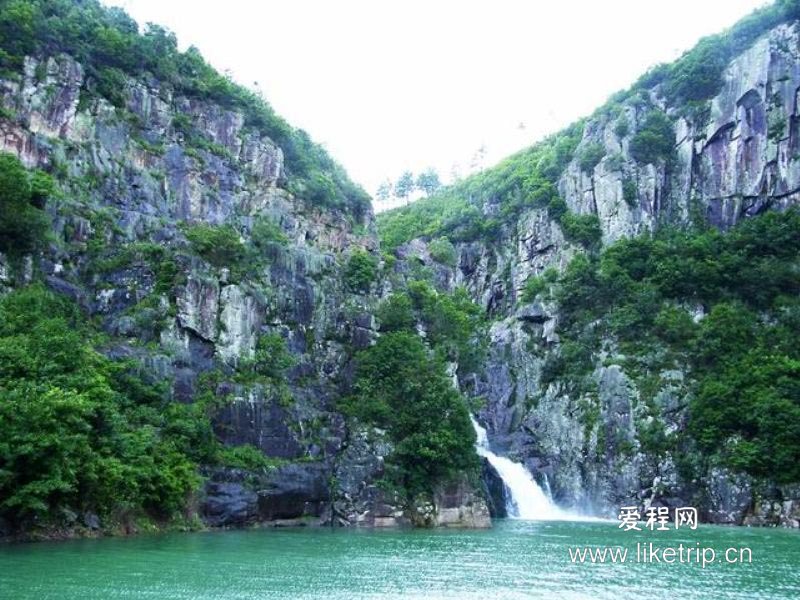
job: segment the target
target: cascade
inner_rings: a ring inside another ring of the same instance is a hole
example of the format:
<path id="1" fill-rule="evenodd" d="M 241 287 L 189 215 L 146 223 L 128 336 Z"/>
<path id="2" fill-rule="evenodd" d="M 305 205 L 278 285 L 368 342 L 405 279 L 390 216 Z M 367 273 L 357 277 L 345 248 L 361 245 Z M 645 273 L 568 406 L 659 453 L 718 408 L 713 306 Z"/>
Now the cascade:
<path id="1" fill-rule="evenodd" d="M 521 464 L 504 457 L 496 455 L 489 447 L 487 431 L 471 416 L 471 421 L 476 433 L 476 450 L 479 455 L 487 459 L 503 481 L 506 493 L 506 508 L 509 518 L 532 520 L 565 520 L 574 518 L 558 507 L 536 482 L 530 472 Z"/>

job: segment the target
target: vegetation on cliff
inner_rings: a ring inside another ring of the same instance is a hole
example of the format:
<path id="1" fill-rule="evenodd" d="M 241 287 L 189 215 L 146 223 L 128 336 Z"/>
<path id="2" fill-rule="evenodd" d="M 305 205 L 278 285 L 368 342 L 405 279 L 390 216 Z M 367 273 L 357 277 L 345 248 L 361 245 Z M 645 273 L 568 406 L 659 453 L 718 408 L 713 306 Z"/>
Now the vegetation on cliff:
<path id="1" fill-rule="evenodd" d="M 311 140 L 306 132 L 292 127 L 278 115 L 260 95 L 237 84 L 211 67 L 194 46 L 180 53 L 174 33 L 151 23 L 140 33 L 136 22 L 120 8 L 103 6 L 95 0 L 1 0 L 0 5 L 0 77 L 18 78 L 25 56 L 49 57 L 65 52 L 83 65 L 87 74 L 86 86 L 81 91 L 81 105 L 85 107 L 92 96 L 102 96 L 121 110 L 127 106 L 126 77 L 152 78 L 165 90 L 193 99 L 204 100 L 244 115 L 246 127 L 267 135 L 284 151 L 290 188 L 304 198 L 320 206 L 341 208 L 350 211 L 359 221 L 369 208 L 369 196 L 348 178 L 343 168 L 330 157 L 326 150 Z M 189 138 L 197 135 L 188 119 L 176 119 L 176 127 L 184 127 Z M 199 138 L 198 143 L 208 146 L 211 142 Z"/>
<path id="2" fill-rule="evenodd" d="M 442 189 L 436 194 L 407 206 L 378 214 L 378 221 L 382 247 L 389 250 L 418 237 L 447 237 L 453 242 L 481 239 L 489 240 L 497 238 L 504 224 L 509 222 L 524 209 L 536 206 L 547 208 L 558 221 L 566 213 L 566 206 L 559 197 L 555 185 L 560 175 L 572 158 L 583 133 L 583 122 L 578 122 L 560 133 L 550 137 L 537 144 L 506 159 L 494 167 L 471 176 L 460 182 Z M 481 207 L 487 203 L 498 205 L 499 212 L 485 215 Z"/>
<path id="3" fill-rule="evenodd" d="M 654 440 L 675 450 L 687 434 L 702 452 L 690 467 L 720 465 L 779 482 L 800 481 L 800 351 L 797 341 L 800 331 L 800 212 L 794 208 L 785 213 L 772 212 L 744 221 L 728 233 L 702 228 L 690 232 L 664 228 L 659 233 L 619 241 L 596 255 L 578 255 L 555 283 L 531 285 L 531 296 L 550 296 L 559 304 L 561 348 L 546 364 L 544 382 L 557 381 L 572 383 L 577 391 L 583 390 L 600 350 L 612 353 L 607 360 L 619 361 L 638 378 L 646 403 L 663 384 L 661 376 L 675 370 L 688 372 L 689 430 Z"/>
<path id="4" fill-rule="evenodd" d="M 0 399 L 0 514 L 19 527 L 32 526 L 46 527 L 64 522 L 66 511 L 98 513 L 108 524 L 146 516 L 165 520 L 180 514 L 198 483 L 197 463 L 215 463 L 218 449 L 203 402 L 189 405 L 168 401 L 166 391 L 132 366 L 107 360 L 93 348 L 102 341 L 74 304 L 37 284 L 16 290 L 0 299 Z"/>
<path id="5" fill-rule="evenodd" d="M 587 143 L 576 158 L 575 153 L 582 136 L 585 120 L 581 120 L 491 167 L 437 191 L 428 198 L 377 215 L 383 249 L 389 250 L 418 237 L 430 239 L 446 235 L 452 242 L 496 239 L 504 227 L 512 226 L 522 210 L 529 208 L 547 208 L 551 218 L 561 224 L 566 237 L 575 243 L 591 248 L 599 242 L 600 232 L 595 215 L 571 215 L 556 188 L 559 177 L 574 156 L 584 173 L 593 169 L 603 157 L 602 146 Z M 630 125 L 620 113 L 622 102 L 633 99 L 650 105 L 646 93 L 654 90 L 671 105 L 679 107 L 682 113 L 703 113 L 703 103 L 720 91 L 724 69 L 731 59 L 751 45 L 758 37 L 778 24 L 800 18 L 800 2 L 796 0 L 780 0 L 773 4 L 757 10 L 727 31 L 703 39 L 675 62 L 654 67 L 630 88 L 614 95 L 592 116 L 607 115 L 616 119 L 616 131 L 621 137 L 628 134 Z M 653 108 L 633 134 L 630 150 L 631 156 L 641 163 L 669 160 L 673 152 L 675 137 L 670 119 L 660 110 Z M 635 183 L 627 181 L 625 200 L 631 204 L 635 198 Z"/>
<path id="6" fill-rule="evenodd" d="M 466 372 L 478 368 L 483 350 L 480 340 L 484 326 L 480 310 L 462 289 L 448 295 L 438 292 L 424 281 L 412 281 L 404 291 L 394 293 L 377 308 L 381 334 L 376 344 L 356 355 L 356 375 L 352 394 L 342 402 L 343 411 L 364 423 L 385 430 L 394 448 L 387 460 L 386 481 L 410 501 L 422 494 L 430 494 L 439 484 L 446 483 L 465 473 L 475 475 L 478 465 L 474 447 L 475 435 L 470 422 L 467 402 L 455 387 L 447 370 L 447 363 L 455 363 Z M 425 331 L 425 338 L 420 337 L 418 327 Z"/>
<path id="7" fill-rule="evenodd" d="M 50 229 L 50 223 L 43 209 L 48 197 L 53 193 L 53 181 L 48 175 L 38 170 L 31 173 L 25 170 L 16 157 L 6 153 L 0 153 L 0 252 L 16 258 L 40 249 L 46 240 Z"/>

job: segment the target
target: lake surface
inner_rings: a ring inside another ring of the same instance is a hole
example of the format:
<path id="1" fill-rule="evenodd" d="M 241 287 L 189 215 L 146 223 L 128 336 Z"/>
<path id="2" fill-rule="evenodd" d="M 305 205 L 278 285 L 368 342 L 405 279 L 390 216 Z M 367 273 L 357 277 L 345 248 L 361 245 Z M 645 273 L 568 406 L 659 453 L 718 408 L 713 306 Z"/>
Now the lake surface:
<path id="1" fill-rule="evenodd" d="M 626 599 L 693 598 L 800 599 L 800 533 L 795 531 L 702 526 L 696 530 L 624 532 L 613 522 L 537 522 L 498 521 L 491 531 L 404 530 L 375 531 L 312 529 L 230 531 L 0 546 L 0 599 L 74 600 L 145 598 L 172 599 L 349 599 L 424 598 L 445 599 L 592 598 Z M 652 542 L 661 549 L 684 544 L 685 548 L 710 547 L 715 549 L 718 560 L 704 568 L 698 563 L 657 564 L 636 562 L 636 546 Z M 629 551 L 625 564 L 573 564 L 568 547 L 615 546 Z M 738 559 L 740 546 L 751 549 L 753 562 L 726 564 L 722 555 L 729 546 L 737 549 L 729 555 Z"/>

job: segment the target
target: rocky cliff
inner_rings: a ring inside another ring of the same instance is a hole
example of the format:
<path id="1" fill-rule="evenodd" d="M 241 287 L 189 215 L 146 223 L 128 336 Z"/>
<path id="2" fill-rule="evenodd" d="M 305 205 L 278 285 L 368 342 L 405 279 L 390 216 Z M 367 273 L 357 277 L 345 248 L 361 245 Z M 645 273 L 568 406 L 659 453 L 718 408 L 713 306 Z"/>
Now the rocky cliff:
<path id="1" fill-rule="evenodd" d="M 699 506 L 705 520 L 718 523 L 779 524 L 797 527 L 800 522 L 800 495 L 796 486 L 782 485 L 716 467 L 691 480 L 676 465 L 681 458 L 675 452 L 656 458 L 643 449 L 643 433 L 656 421 L 667 433 L 686 429 L 690 391 L 685 370 L 661 371 L 655 393 L 648 391 L 655 404 L 645 402 L 641 384 L 625 367 L 613 340 L 605 339 L 603 351 L 593 356 L 592 394 L 576 391 L 570 381 L 547 376 L 548 360 L 560 354 L 559 306 L 550 299 L 524 299 L 526 282 L 554 270 L 562 273 L 572 259 L 587 252 L 585 245 L 571 239 L 552 207 L 538 206 L 535 197 L 509 220 L 507 207 L 531 188 L 529 169 L 505 188 L 495 180 L 526 160 L 524 154 L 459 185 L 439 198 L 424 201 L 426 210 L 443 215 L 440 227 L 396 249 L 401 265 L 423 263 L 443 290 L 465 287 L 492 318 L 488 359 L 479 372 L 461 377 L 460 386 L 486 402 L 479 414 L 494 446 L 526 464 L 541 482 L 548 481 L 558 502 L 578 510 L 615 518 L 620 506 Z M 701 221 L 725 231 L 740 221 L 769 210 L 784 211 L 800 199 L 800 137 L 797 95 L 800 88 L 800 24 L 791 20 L 767 29 L 720 67 L 720 83 L 708 98 L 691 102 L 668 92 L 669 81 L 643 85 L 609 103 L 582 124 L 579 142 L 553 185 L 571 213 L 596 218 L 601 246 L 669 226 L 682 228 Z M 490 234 L 475 235 L 455 226 L 449 206 L 462 204 L 479 215 L 478 220 L 501 222 Z M 645 155 L 637 135 L 648 127 L 655 113 L 667 126 L 665 151 Z M 449 264 L 436 256 L 427 243 L 438 235 L 449 235 L 456 243 L 456 260 Z M 404 222 L 404 209 L 382 217 L 381 227 L 394 228 Z M 541 165 L 548 151 L 533 150 Z M 703 306 L 696 305 L 695 321 L 703 319 Z M 559 138 L 543 144 L 558 147 Z"/>
<path id="2" fill-rule="evenodd" d="M 217 399 L 212 420 L 217 437 L 226 447 L 253 446 L 270 459 L 271 467 L 254 470 L 221 466 L 204 467 L 205 485 L 196 501 L 200 517 L 212 526 L 297 522 L 384 525 L 410 522 L 398 498 L 377 488 L 386 451 L 367 430 L 351 430 L 335 406 L 349 382 L 353 353 L 368 346 L 376 334 L 369 289 L 354 289 L 345 276 L 348 259 L 354 252 L 376 253 L 378 245 L 371 210 L 357 204 L 319 205 L 296 175 L 286 171 L 283 149 L 258 128 L 247 124 L 243 112 L 183 94 L 157 79 L 126 76 L 119 82 L 115 104 L 94 91 L 85 66 L 64 54 L 25 57 L 22 71 L 0 81 L 0 148 L 17 156 L 26 167 L 45 170 L 57 180 L 57 196 L 48 203 L 54 233 L 43 254 L 24 256 L 20 267 L 0 254 L 0 283 L 5 291 L 37 278 L 76 301 L 109 337 L 103 353 L 115 359 L 134 359 L 146 381 L 168 385 L 171 402 L 192 403 L 204 392 Z M 465 498 L 472 502 L 468 486 L 441 491 L 427 514 L 431 524 L 487 524 L 488 514 L 480 500 L 477 515 L 458 512 Z M 248 377 L 261 337 L 281 340 L 290 354 L 285 380 L 272 382 Z M 240 253 L 221 257 L 221 241 L 213 237 L 200 252 L 191 235 L 219 231 L 234 231 L 233 247 Z"/>

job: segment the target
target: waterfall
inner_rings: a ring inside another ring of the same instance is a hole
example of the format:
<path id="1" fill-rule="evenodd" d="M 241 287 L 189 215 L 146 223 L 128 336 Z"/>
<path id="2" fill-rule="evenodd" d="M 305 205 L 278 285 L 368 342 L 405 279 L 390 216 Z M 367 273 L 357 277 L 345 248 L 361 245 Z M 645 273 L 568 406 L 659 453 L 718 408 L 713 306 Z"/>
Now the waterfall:
<path id="1" fill-rule="evenodd" d="M 471 421 L 477 437 L 476 444 L 476 450 L 479 455 L 487 459 L 503 481 L 506 493 L 506 508 L 509 518 L 532 520 L 560 520 L 574 518 L 554 504 L 548 495 L 539 486 L 533 478 L 530 472 L 521 464 L 504 457 L 497 455 L 490 450 L 486 431 L 471 415 Z"/>

